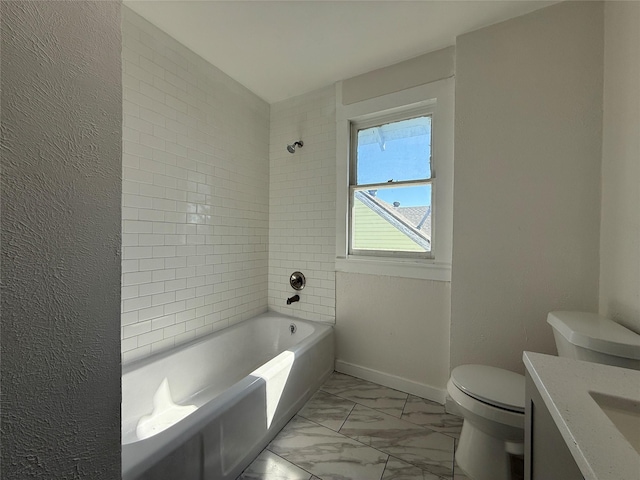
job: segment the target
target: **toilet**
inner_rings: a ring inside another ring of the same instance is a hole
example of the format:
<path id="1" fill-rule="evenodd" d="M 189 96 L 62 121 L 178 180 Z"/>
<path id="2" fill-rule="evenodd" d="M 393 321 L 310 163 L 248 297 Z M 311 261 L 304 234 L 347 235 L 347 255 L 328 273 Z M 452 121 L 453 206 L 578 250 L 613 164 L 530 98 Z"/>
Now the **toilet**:
<path id="1" fill-rule="evenodd" d="M 524 455 L 524 420 L 525 376 L 510 371 L 485 365 L 461 365 L 453 369 L 447 387 L 448 394 L 455 403 L 459 413 L 465 419 L 455 455 L 458 465 L 471 480 L 511 480 L 511 457 Z M 617 323 L 593 313 L 564 311 L 548 313 L 547 321 L 551 325 L 559 356 L 640 370 L 640 336 Z"/>
<path id="2" fill-rule="evenodd" d="M 525 377 L 517 373 L 486 365 L 462 365 L 453 369 L 447 386 L 447 390 L 464 419 L 462 431 L 455 454 L 458 465 L 472 480 L 508 480 L 510 476 L 510 455 L 524 455 L 524 423 Z"/>

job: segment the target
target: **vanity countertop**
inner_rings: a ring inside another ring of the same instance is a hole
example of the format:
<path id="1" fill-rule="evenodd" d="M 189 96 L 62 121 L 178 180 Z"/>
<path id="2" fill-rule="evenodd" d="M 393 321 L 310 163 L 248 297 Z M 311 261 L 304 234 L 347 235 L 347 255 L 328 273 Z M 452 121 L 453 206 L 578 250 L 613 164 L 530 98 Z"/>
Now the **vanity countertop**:
<path id="1" fill-rule="evenodd" d="M 526 368 L 582 474 L 586 480 L 640 480 L 640 454 L 624 436 L 637 438 L 640 433 L 636 430 L 640 419 L 640 371 L 524 351 L 523 360 Z M 623 435 L 614 421 L 625 431 Z"/>

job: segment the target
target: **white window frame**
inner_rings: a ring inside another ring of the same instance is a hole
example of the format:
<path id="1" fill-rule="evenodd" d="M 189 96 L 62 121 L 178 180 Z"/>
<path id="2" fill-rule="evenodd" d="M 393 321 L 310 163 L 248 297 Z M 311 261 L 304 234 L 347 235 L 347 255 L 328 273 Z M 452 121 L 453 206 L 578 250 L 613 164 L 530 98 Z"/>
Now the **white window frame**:
<path id="1" fill-rule="evenodd" d="M 445 281 L 451 281 L 451 264 L 453 217 L 453 144 L 454 114 L 454 78 L 449 78 L 348 105 L 342 105 L 342 82 L 336 84 L 336 162 L 337 167 L 336 236 L 336 270 L 344 272 L 374 274 Z M 437 173 L 437 188 L 434 174 L 432 186 L 432 229 L 430 258 L 403 257 L 391 255 L 384 256 L 349 254 L 350 219 L 350 176 L 351 170 L 351 123 L 360 123 L 415 111 L 429 112 L 432 117 L 432 174 Z"/>

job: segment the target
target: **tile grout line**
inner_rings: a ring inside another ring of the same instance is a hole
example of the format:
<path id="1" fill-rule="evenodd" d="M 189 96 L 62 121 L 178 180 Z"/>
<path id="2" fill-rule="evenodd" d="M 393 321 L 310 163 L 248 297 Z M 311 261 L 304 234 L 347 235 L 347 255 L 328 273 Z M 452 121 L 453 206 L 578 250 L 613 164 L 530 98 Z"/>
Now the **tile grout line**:
<path id="1" fill-rule="evenodd" d="M 337 432 L 339 433 L 340 431 L 344 426 L 350 416 L 355 408 L 355 406 L 358 404 L 355 402 L 353 402 L 354 404 L 349 411 L 349 412 L 342 423 L 341 424 Z"/>
<path id="2" fill-rule="evenodd" d="M 387 455 L 387 459 L 386 459 L 384 468 L 383 468 L 381 476 L 378 480 L 382 480 L 386 471 L 388 464 L 389 460 L 391 457 L 391 455 Z"/>
<path id="3" fill-rule="evenodd" d="M 403 405 L 401 413 L 399 418 L 402 419 L 406 407 L 409 399 L 409 394 L 407 393 L 407 398 L 406 396 L 405 401 Z M 406 393 L 407 392 L 402 392 L 402 393 Z M 409 422 L 412 423 L 414 422 Z"/>

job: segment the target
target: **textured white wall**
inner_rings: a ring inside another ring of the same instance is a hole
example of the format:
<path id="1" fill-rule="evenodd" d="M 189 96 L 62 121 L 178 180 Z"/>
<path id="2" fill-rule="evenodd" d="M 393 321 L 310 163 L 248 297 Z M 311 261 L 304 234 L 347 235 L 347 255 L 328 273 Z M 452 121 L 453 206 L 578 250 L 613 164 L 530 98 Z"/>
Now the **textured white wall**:
<path id="1" fill-rule="evenodd" d="M 614 319 L 640 334 L 640 2 L 606 2 L 605 10 L 604 103 L 602 177 L 602 209 L 600 245 L 600 312 Z"/>
<path id="2" fill-rule="evenodd" d="M 140 358 L 263 312 L 267 309 L 268 185 L 269 106 L 252 93 L 127 8 L 123 8 L 123 82 L 124 86 L 123 175 L 122 349 L 124 362 Z"/>
<path id="3" fill-rule="evenodd" d="M 119 349 L 122 89 L 120 47 L 120 3 L 116 1 L 86 2 L 49 2 L 14 1 L 0 3 L 2 57 L 1 61 L 2 203 L 1 319 L 0 380 L 2 387 L 0 415 L 2 479 L 77 479 L 112 480 L 120 477 L 120 358 Z"/>
<path id="4" fill-rule="evenodd" d="M 306 319 L 335 322 L 335 199 L 336 195 L 335 126 L 335 88 L 331 86 L 320 90 L 271 105 L 270 163 L 271 167 L 269 179 L 269 309 Z M 285 300 L 296 293 L 289 285 L 289 276 L 298 269 L 306 276 L 307 286 L 299 293 L 301 301 L 288 307 Z M 302 139 L 305 145 L 291 155 L 286 149 L 287 145 Z"/>
<path id="5" fill-rule="evenodd" d="M 456 110 L 453 268 L 452 272 L 451 367 L 464 363 L 482 363 L 522 371 L 522 350 L 556 353 L 551 331 L 545 320 L 548 312 L 557 309 L 597 311 L 599 264 L 600 176 L 603 72 L 603 4 L 594 2 L 565 2 L 458 37 L 456 49 Z"/>

